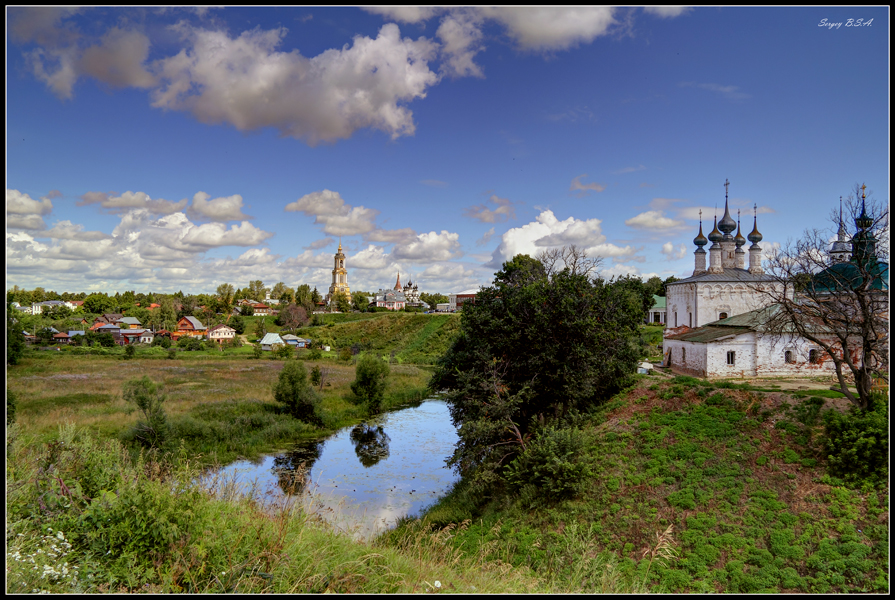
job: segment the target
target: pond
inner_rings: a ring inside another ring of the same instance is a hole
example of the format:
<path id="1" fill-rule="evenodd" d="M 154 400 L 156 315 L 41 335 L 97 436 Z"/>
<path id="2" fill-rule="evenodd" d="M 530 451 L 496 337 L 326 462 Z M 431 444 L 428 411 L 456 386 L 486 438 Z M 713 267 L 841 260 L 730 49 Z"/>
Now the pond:
<path id="1" fill-rule="evenodd" d="M 380 415 L 363 424 L 346 428 L 324 440 L 302 444 L 287 452 L 265 456 L 255 461 L 238 461 L 218 470 L 214 480 L 239 485 L 243 494 L 251 494 L 265 505 L 274 507 L 300 501 L 306 509 L 317 514 L 334 526 L 359 539 L 368 538 L 392 526 L 403 516 L 414 516 L 447 492 L 458 478 L 444 463 L 452 453 L 458 438 L 450 419 L 447 405 L 442 400 L 428 400 L 419 405 Z"/>

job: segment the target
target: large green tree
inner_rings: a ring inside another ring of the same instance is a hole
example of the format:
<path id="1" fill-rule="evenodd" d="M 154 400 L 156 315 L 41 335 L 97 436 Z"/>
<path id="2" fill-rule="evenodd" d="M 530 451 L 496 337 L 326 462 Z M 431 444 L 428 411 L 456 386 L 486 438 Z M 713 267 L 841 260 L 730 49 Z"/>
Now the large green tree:
<path id="1" fill-rule="evenodd" d="M 635 368 L 640 351 L 632 341 L 642 320 L 642 297 L 628 286 L 593 278 L 593 264 L 580 255 L 561 268 L 556 262 L 546 265 L 525 255 L 517 255 L 498 272 L 492 285 L 478 292 L 475 302 L 464 305 L 459 336 L 438 364 L 430 384 L 432 390 L 446 390 L 451 416 L 461 439 L 448 463 L 464 474 L 473 473 L 479 482 L 493 481 L 500 469 L 523 450 L 537 427 L 564 417 L 570 412 L 603 402 L 621 387 Z"/>
<path id="2" fill-rule="evenodd" d="M 292 416 L 300 420 L 314 424 L 320 423 L 320 418 L 318 413 L 321 397 L 313 388 L 308 380 L 308 374 L 303 364 L 295 359 L 289 359 L 284 366 L 273 389 L 273 394 L 276 401 L 284 404 Z"/>
<path id="3" fill-rule="evenodd" d="M 7 306 L 6 323 L 7 353 L 7 365 L 16 365 L 23 356 L 25 351 L 25 341 L 21 324 L 19 320 L 13 316 L 14 311 L 8 302 Z"/>

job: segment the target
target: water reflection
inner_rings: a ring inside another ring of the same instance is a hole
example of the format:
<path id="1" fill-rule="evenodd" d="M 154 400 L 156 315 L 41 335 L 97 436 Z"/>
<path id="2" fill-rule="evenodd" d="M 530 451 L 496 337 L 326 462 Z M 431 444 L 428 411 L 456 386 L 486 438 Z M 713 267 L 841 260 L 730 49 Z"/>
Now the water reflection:
<path id="1" fill-rule="evenodd" d="M 324 444 L 323 440 L 318 442 L 312 442 L 280 455 L 273 457 L 273 466 L 272 471 L 276 474 L 280 488 L 286 495 L 298 495 L 304 492 L 310 480 L 310 476 L 313 465 L 320 456 Z"/>
<path id="2" fill-rule="evenodd" d="M 385 432 L 381 424 L 375 427 L 365 423 L 356 426 L 351 430 L 350 437 L 354 447 L 355 452 L 362 465 L 366 468 L 372 467 L 384 459 L 389 458 L 389 446 L 390 438 Z"/>
<path id="3" fill-rule="evenodd" d="M 379 417 L 373 422 L 343 429 L 326 440 L 306 444 L 275 456 L 263 457 L 260 465 L 255 466 L 243 461 L 229 465 L 220 472 L 221 476 L 237 478 L 249 489 L 259 492 L 258 497 L 275 507 L 295 500 L 336 527 L 358 538 L 368 537 L 390 527 L 401 517 L 416 514 L 448 491 L 457 478 L 445 465 L 445 461 L 452 453 L 458 440 L 447 406 L 443 401 L 432 400 Z"/>

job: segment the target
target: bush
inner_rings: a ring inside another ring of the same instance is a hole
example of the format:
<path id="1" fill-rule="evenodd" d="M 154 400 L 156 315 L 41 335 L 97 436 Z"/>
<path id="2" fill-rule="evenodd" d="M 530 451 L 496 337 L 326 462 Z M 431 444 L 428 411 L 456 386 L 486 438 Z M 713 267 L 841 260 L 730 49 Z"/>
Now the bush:
<path id="1" fill-rule="evenodd" d="M 177 349 L 173 348 L 169 348 L 167 352 L 167 359 L 171 359 L 172 360 L 176 358 Z"/>
<path id="2" fill-rule="evenodd" d="M 192 336 L 182 336 L 177 342 L 177 346 L 185 350 L 190 351 L 198 351 L 203 349 L 202 343 L 200 339 Z"/>
<path id="3" fill-rule="evenodd" d="M 351 348 L 346 347 L 339 351 L 339 359 L 347 362 L 351 360 L 352 356 Z"/>
<path id="4" fill-rule="evenodd" d="M 258 359 L 260 359 L 263 353 L 262 345 L 259 343 L 253 345 L 253 358 Z"/>
<path id="5" fill-rule="evenodd" d="M 841 478 L 848 483 L 859 485 L 865 481 L 875 484 L 885 483 L 888 478 L 888 402 L 886 397 L 876 392 L 872 397 L 872 407 L 866 411 L 853 407 L 849 413 L 844 414 L 831 410 L 824 413 L 825 431 L 824 442 L 830 473 Z"/>
<path id="6" fill-rule="evenodd" d="M 289 359 L 294 355 L 293 347 L 288 344 L 285 344 L 277 349 L 276 354 L 278 358 Z"/>
<path id="7" fill-rule="evenodd" d="M 17 405 L 17 400 L 13 391 L 7 388 L 7 405 L 6 422 L 7 426 L 15 422 L 15 416 Z"/>
<path id="8" fill-rule="evenodd" d="M 360 402 L 365 403 L 370 413 L 380 413 L 382 401 L 387 384 L 386 380 L 390 371 L 388 364 L 376 357 L 368 354 L 360 357 L 357 362 L 356 371 L 356 379 L 351 385 L 351 389 Z"/>
<path id="9" fill-rule="evenodd" d="M 317 387 L 321 384 L 322 374 L 320 367 L 316 364 L 311 371 L 310 375 L 310 379 L 313 386 Z"/>
<path id="10" fill-rule="evenodd" d="M 320 360 L 322 357 L 322 353 L 319 349 L 315 348 L 309 351 L 306 355 L 306 360 Z"/>
<path id="11" fill-rule="evenodd" d="M 321 423 L 318 412 L 321 399 L 319 395 L 311 386 L 308 380 L 307 372 L 303 364 L 295 360 L 288 359 L 273 389 L 274 399 L 285 405 L 292 416 L 300 420 L 310 423 Z"/>
<path id="12" fill-rule="evenodd" d="M 145 376 L 143 378 L 130 380 L 124 383 L 122 395 L 125 401 L 136 406 L 143 415 L 144 419 L 137 422 L 132 431 L 135 438 L 144 446 L 158 448 L 162 446 L 168 438 L 169 428 L 166 416 L 162 407 L 165 397 L 161 390 L 161 386 L 152 382 L 149 377 Z"/>
<path id="13" fill-rule="evenodd" d="M 129 345 L 125 347 L 125 359 L 132 359 L 135 357 L 136 351 L 136 347 L 132 345 Z"/>
<path id="14" fill-rule="evenodd" d="M 578 492 L 581 486 L 591 475 L 590 467 L 582 459 L 581 452 L 586 444 L 586 438 L 583 432 L 577 428 L 560 429 L 548 425 L 538 433 L 534 440 L 529 443 L 523 452 L 510 463 L 503 473 L 506 481 L 513 485 L 534 487 L 539 495 L 553 500 L 571 496 Z"/>
<path id="15" fill-rule="evenodd" d="M 154 348 L 159 346 L 165 349 L 170 348 L 172 344 L 171 339 L 166 336 L 155 336 L 151 344 Z"/>

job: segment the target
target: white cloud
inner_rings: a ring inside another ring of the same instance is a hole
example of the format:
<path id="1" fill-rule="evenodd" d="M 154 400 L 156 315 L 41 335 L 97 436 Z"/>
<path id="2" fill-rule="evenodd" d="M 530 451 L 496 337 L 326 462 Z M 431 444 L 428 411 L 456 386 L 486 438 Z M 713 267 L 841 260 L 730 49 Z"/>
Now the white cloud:
<path id="1" fill-rule="evenodd" d="M 613 16 L 614 8 L 604 7 L 493 7 L 478 9 L 482 14 L 499 22 L 505 26 L 509 35 L 513 38 L 522 50 L 564 50 L 582 43 L 589 43 L 598 36 L 606 34 L 609 27 L 615 23 Z"/>
<path id="2" fill-rule="evenodd" d="M 38 201 L 33 200 L 28 194 L 12 189 L 6 189 L 6 210 L 7 214 L 27 215 L 48 215 L 53 209 L 52 203 L 49 197 L 45 197 Z"/>
<path id="3" fill-rule="evenodd" d="M 595 182 L 594 183 L 584 184 L 580 180 L 587 176 L 587 174 L 582 174 L 573 179 L 570 186 L 570 191 L 580 191 L 579 196 L 590 191 L 593 191 L 598 193 L 605 190 L 605 186 L 602 185 Z"/>
<path id="4" fill-rule="evenodd" d="M 301 212 L 308 216 L 315 216 L 314 223 L 322 225 L 324 234 L 336 236 L 364 234 L 373 231 L 375 227 L 374 220 L 380 211 L 373 209 L 368 209 L 362 206 L 353 207 L 345 203 L 338 192 L 325 189 L 321 191 L 309 193 L 292 203 L 287 204 L 285 208 L 286 212 Z"/>
<path id="5" fill-rule="evenodd" d="M 7 229 L 23 229 L 36 231 L 45 229 L 46 225 L 42 217 L 38 215 L 30 215 L 8 214 L 6 223 Z"/>
<path id="6" fill-rule="evenodd" d="M 488 243 L 488 242 L 495 233 L 495 228 L 491 227 L 480 239 L 475 242 L 476 246 L 482 246 Z"/>
<path id="7" fill-rule="evenodd" d="M 304 249 L 309 250 L 317 250 L 325 247 L 331 244 L 335 241 L 333 238 L 327 237 L 313 242 L 307 246 L 304 247 Z"/>
<path id="8" fill-rule="evenodd" d="M 441 68 L 442 73 L 450 77 L 460 77 L 471 76 L 483 78 L 484 74 L 480 66 L 474 63 L 475 55 L 485 49 L 482 43 L 483 35 L 481 29 L 482 19 L 476 10 L 455 9 L 443 18 L 436 34 L 443 42 L 443 60 Z"/>
<path id="9" fill-rule="evenodd" d="M 379 14 L 388 18 L 407 23 L 416 23 L 423 22 L 436 15 L 441 10 L 436 7 L 402 6 L 390 7 L 373 7 L 367 6 L 362 9 L 370 13 Z"/>
<path id="10" fill-rule="evenodd" d="M 625 224 L 631 227 L 639 229 L 659 230 L 679 228 L 686 225 L 684 221 L 673 219 L 665 216 L 663 212 L 654 210 L 641 213 L 625 221 Z"/>
<path id="11" fill-rule="evenodd" d="M 364 240 L 367 241 L 400 244 L 410 243 L 417 237 L 417 233 L 411 228 L 404 228 L 396 230 L 387 230 L 378 228 L 364 235 Z"/>
<path id="12" fill-rule="evenodd" d="M 461 255 L 459 240 L 459 234 L 443 230 L 439 233 L 433 232 L 419 234 L 416 240 L 409 243 L 397 245 L 393 248 L 392 256 L 397 259 L 405 259 L 411 261 L 446 261 Z"/>
<path id="13" fill-rule="evenodd" d="M 101 44 L 88 47 L 82 54 L 78 63 L 78 73 L 91 76 L 114 87 L 126 87 L 149 88 L 156 84 L 155 77 L 142 67 L 148 56 L 150 44 L 148 36 L 136 31 L 127 31 L 117 28 L 111 28 L 103 38 Z"/>
<path id="14" fill-rule="evenodd" d="M 243 200 L 242 196 L 237 194 L 226 197 L 221 197 L 209 200 L 210 195 L 201 191 L 195 194 L 191 205 L 187 212 L 191 218 L 206 218 L 217 221 L 245 220 L 251 218 L 247 216 L 242 212 Z"/>
<path id="15" fill-rule="evenodd" d="M 121 212 L 136 209 L 144 209 L 154 214 L 165 215 L 176 213 L 185 209 L 189 201 L 185 199 L 178 202 L 174 202 L 162 199 L 153 200 L 149 195 L 143 192 L 134 192 L 128 191 L 116 197 L 113 192 L 106 193 L 100 192 L 88 192 L 81 196 L 81 199 L 76 206 L 85 206 L 98 203 L 102 208 L 115 212 Z"/>
<path id="16" fill-rule="evenodd" d="M 663 18 L 671 18 L 679 16 L 688 12 L 693 9 L 691 7 L 683 6 L 653 6 L 649 7 L 644 7 L 644 12 Z"/>
<path id="17" fill-rule="evenodd" d="M 667 242 L 662 246 L 661 253 L 666 256 L 668 260 L 678 260 L 685 257 L 687 253 L 687 249 L 684 244 L 680 244 L 679 248 L 675 250 L 673 242 Z"/>
<path id="18" fill-rule="evenodd" d="M 411 111 L 400 104 L 426 96 L 426 89 L 437 82 L 438 76 L 428 68 L 428 61 L 436 57 L 437 45 L 423 37 L 415 41 L 401 37 L 397 24 L 385 24 L 375 39 L 357 35 L 351 47 L 328 50 L 310 60 L 295 50 L 288 53 L 275 51 L 285 33 L 285 29 L 245 31 L 234 40 L 226 32 L 184 28 L 190 45 L 177 55 L 157 62 L 163 85 L 153 92 L 153 107 L 189 111 L 203 123 L 228 123 L 242 131 L 274 126 L 283 135 L 305 140 L 309 144 L 347 138 L 358 129 L 367 127 L 381 130 L 394 138 L 413 134 L 415 130 Z"/>
<path id="19" fill-rule="evenodd" d="M 486 265 L 492 268 L 499 268 L 503 262 L 510 259 L 517 254 L 527 254 L 534 257 L 542 250 L 553 247 L 560 247 L 573 244 L 585 250 L 589 256 L 613 258 L 616 262 L 632 260 L 638 249 L 628 246 L 621 247 L 606 242 L 606 237 L 601 230 L 601 221 L 597 219 L 580 220 L 570 217 L 563 221 L 559 221 L 551 210 L 545 210 L 532 222 L 517 228 L 509 229 L 502 237 L 502 241 L 493 253 L 491 262 Z"/>
<path id="20" fill-rule="evenodd" d="M 489 197 L 489 201 L 498 207 L 493 210 L 488 209 L 486 205 L 483 204 L 470 207 L 464 209 L 464 216 L 478 220 L 484 223 L 500 223 L 516 217 L 513 202 L 506 198 L 501 198 L 494 194 Z"/>
<path id="21" fill-rule="evenodd" d="M 62 239 L 88 241 L 96 241 L 110 238 L 111 236 L 99 231 L 84 231 L 84 226 L 79 224 L 73 224 L 70 220 L 65 220 L 56 223 L 51 229 L 42 232 L 36 237 L 46 237 L 56 239 Z"/>

